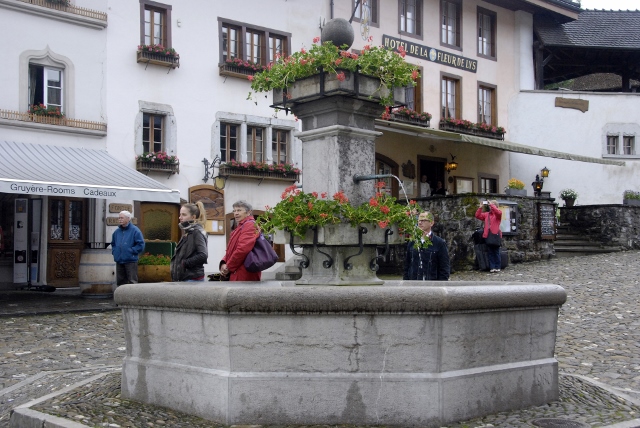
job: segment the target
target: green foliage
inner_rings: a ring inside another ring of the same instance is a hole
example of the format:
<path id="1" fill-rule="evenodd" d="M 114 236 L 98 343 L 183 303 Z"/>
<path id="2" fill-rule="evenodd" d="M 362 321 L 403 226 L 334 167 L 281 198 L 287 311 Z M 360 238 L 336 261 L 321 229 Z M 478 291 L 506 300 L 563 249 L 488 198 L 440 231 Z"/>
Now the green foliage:
<path id="1" fill-rule="evenodd" d="M 407 238 L 416 242 L 420 245 L 429 246 L 431 242 L 421 243 L 422 231 L 418 228 L 415 216 L 415 201 L 411 201 L 409 206 L 397 203 L 395 199 L 384 192 L 384 181 L 376 185 L 376 194 L 368 202 L 356 207 L 350 204 L 345 194 L 341 191 L 336 193 L 329 199 L 326 193 L 319 194 L 316 192 L 304 193 L 294 185 L 290 186 L 283 192 L 281 201 L 274 207 L 266 206 L 266 212 L 256 221 L 262 231 L 267 234 L 273 233 L 277 230 L 286 230 L 299 237 L 304 237 L 306 231 L 314 227 L 321 227 L 328 224 L 347 223 L 356 228 L 359 224 L 372 223 L 383 229 L 395 224 Z"/>
<path id="2" fill-rule="evenodd" d="M 153 255 L 147 252 L 140 256 L 139 255 L 138 265 L 170 265 L 171 259 L 169 256 L 163 255 Z"/>
<path id="3" fill-rule="evenodd" d="M 514 178 L 512 178 L 508 180 L 508 184 L 507 187 L 513 189 L 521 190 L 524 189 L 525 185 L 524 182 Z"/>
<path id="4" fill-rule="evenodd" d="M 137 161 L 149 162 L 159 164 L 175 164 L 179 163 L 178 157 L 173 155 L 169 155 L 165 152 L 146 152 L 141 155 L 135 157 Z"/>
<path id="5" fill-rule="evenodd" d="M 140 52 L 148 52 L 155 53 L 166 56 L 177 58 L 179 58 L 179 55 L 174 48 L 167 48 L 160 44 L 151 44 L 149 45 L 139 45 L 137 49 L 139 53 Z"/>
<path id="6" fill-rule="evenodd" d="M 64 117 L 64 113 L 60 109 L 58 106 L 47 106 L 41 103 L 39 104 L 34 104 L 29 107 L 29 113 L 40 116 Z"/>
<path id="7" fill-rule="evenodd" d="M 381 83 L 380 89 L 411 86 L 415 85 L 415 81 L 419 76 L 417 66 L 407 63 L 404 59 L 405 53 L 403 49 L 398 53 L 383 47 L 364 46 L 360 54 L 351 53 L 346 50 L 340 49 L 330 42 L 318 44 L 320 38 L 315 38 L 314 43 L 309 51 L 303 49 L 287 57 L 277 55 L 275 61 L 267 66 L 267 69 L 252 76 L 248 76 L 253 92 L 266 92 L 276 89 L 285 89 L 296 81 L 317 74 L 321 71 L 337 75 L 338 80 L 345 80 L 344 70 L 355 71 L 380 79 Z M 381 103 L 388 106 L 393 105 L 393 91 L 389 95 L 381 98 Z"/>
<path id="8" fill-rule="evenodd" d="M 623 199 L 640 199 L 640 192 L 638 192 L 630 190 L 625 190 L 623 194 Z"/>
<path id="9" fill-rule="evenodd" d="M 564 200 L 571 199 L 577 199 L 578 197 L 578 192 L 573 189 L 563 189 L 560 193 L 560 198 Z"/>

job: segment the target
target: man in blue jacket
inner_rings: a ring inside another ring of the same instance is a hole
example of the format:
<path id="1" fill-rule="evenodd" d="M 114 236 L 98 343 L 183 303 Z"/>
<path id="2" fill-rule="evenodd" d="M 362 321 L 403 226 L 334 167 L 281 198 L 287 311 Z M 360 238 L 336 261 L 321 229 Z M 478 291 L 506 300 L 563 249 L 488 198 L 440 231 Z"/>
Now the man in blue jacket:
<path id="1" fill-rule="evenodd" d="M 132 214 L 128 211 L 121 211 L 118 216 L 119 224 L 118 229 L 114 231 L 111 242 L 112 250 L 112 254 L 116 263 L 116 278 L 118 287 L 123 284 L 136 283 L 138 282 L 137 272 L 138 256 L 145 248 L 145 244 L 143 236 L 139 228 L 131 223 Z"/>
<path id="2" fill-rule="evenodd" d="M 422 239 L 424 243 L 427 239 L 431 241 L 431 245 L 426 248 L 416 248 L 413 242 L 408 242 L 405 257 L 403 280 L 433 280 L 448 281 L 450 273 L 450 264 L 446 242 L 441 238 L 434 235 L 431 229 L 434 224 L 434 217 L 432 213 L 426 211 L 420 213 L 418 217 L 418 225 L 423 233 Z"/>

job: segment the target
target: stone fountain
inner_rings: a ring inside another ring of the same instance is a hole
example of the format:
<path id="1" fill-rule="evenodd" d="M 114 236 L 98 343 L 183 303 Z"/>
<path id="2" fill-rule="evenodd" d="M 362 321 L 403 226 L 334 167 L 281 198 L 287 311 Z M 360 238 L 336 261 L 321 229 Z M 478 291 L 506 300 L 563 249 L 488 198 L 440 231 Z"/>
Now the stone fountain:
<path id="1" fill-rule="evenodd" d="M 225 424 L 287 425 L 342 424 L 438 427 L 451 422 L 514 409 L 540 405 L 558 399 L 558 372 L 554 352 L 558 309 L 566 300 L 566 292 L 558 285 L 452 282 L 380 281 L 375 274 L 375 241 L 368 242 L 369 233 L 325 229 L 311 234 L 304 252 L 308 266 L 299 282 L 223 283 L 172 283 L 123 285 L 115 292 L 115 301 L 123 310 L 127 350 L 122 373 L 122 397 L 171 408 Z M 274 105 L 282 100 L 302 121 L 304 188 L 330 192 L 344 190 L 352 202 L 366 201 L 373 192 L 373 183 L 352 178 L 373 174 L 375 147 L 374 119 L 382 112 L 378 102 L 367 95 L 367 79 L 354 74 L 339 83 L 324 75 L 308 79 L 288 101 L 275 92 Z M 378 230 L 381 244 L 387 235 Z"/>

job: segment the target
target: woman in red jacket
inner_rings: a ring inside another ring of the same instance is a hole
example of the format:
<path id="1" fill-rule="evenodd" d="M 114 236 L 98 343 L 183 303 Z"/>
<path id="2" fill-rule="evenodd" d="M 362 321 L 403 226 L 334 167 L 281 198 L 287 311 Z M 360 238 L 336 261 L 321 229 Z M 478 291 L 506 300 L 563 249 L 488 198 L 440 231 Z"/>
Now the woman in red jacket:
<path id="1" fill-rule="evenodd" d="M 483 201 L 482 205 L 477 210 L 475 216 L 478 219 L 484 221 L 484 229 L 482 237 L 486 239 L 490 231 L 495 234 L 499 234 L 502 238 L 502 233 L 500 229 L 500 225 L 502 216 L 502 211 L 497 206 L 497 201 L 492 200 L 490 201 Z M 500 246 L 487 245 L 487 250 L 490 268 L 490 272 L 500 272 L 501 266 Z"/>
<path id="2" fill-rule="evenodd" d="M 244 262 L 247 255 L 253 248 L 260 234 L 252 214 L 252 206 L 246 201 L 241 200 L 233 203 L 233 212 L 236 224 L 236 227 L 231 234 L 227 248 L 226 254 L 220 264 L 220 273 L 231 281 L 260 281 L 261 277 L 261 272 L 248 272 L 244 266 Z"/>

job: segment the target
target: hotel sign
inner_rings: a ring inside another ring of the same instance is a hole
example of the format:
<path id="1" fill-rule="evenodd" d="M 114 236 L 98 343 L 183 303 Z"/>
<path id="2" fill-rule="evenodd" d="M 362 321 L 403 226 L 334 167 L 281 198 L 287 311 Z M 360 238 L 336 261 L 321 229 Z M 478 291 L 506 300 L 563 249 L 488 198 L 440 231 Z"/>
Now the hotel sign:
<path id="1" fill-rule="evenodd" d="M 477 60 L 471 59 L 458 55 L 443 51 L 423 45 L 417 44 L 410 41 L 400 39 L 383 34 L 382 43 L 384 47 L 397 51 L 401 45 L 408 55 L 414 57 L 427 60 L 432 62 L 449 66 L 459 69 L 475 73 L 477 70 Z"/>

